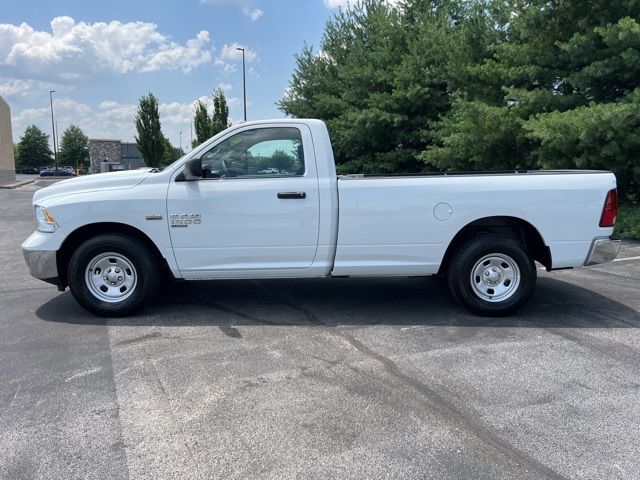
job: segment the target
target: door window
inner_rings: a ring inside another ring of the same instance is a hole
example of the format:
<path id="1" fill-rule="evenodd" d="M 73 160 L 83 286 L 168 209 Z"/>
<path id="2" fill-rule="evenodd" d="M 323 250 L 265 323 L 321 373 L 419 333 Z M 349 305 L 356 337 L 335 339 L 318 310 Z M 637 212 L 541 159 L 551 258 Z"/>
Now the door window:
<path id="1" fill-rule="evenodd" d="M 215 146 L 202 157 L 202 163 L 204 178 L 239 177 L 257 177 L 300 176 L 305 174 L 305 168 L 302 138 L 299 129 L 290 127 L 276 127 L 254 129 L 241 132 L 226 139 Z"/>

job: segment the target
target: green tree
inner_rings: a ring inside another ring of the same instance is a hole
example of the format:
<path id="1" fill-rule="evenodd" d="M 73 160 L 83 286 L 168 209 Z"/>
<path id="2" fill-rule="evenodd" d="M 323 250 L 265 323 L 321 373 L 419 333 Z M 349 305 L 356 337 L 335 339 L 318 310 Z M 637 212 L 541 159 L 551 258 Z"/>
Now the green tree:
<path id="1" fill-rule="evenodd" d="M 158 100 L 151 92 L 147 95 L 140 98 L 135 124 L 137 135 L 135 138 L 138 147 L 147 166 L 152 167 L 157 167 L 161 164 L 166 145 L 164 135 L 162 134 L 158 108 Z"/>
<path id="2" fill-rule="evenodd" d="M 196 147 L 212 137 L 212 124 L 207 109 L 206 104 L 199 99 L 194 106 L 194 119 L 193 124 L 195 133 L 195 137 L 192 142 L 192 147 Z"/>
<path id="3" fill-rule="evenodd" d="M 621 0 L 606 2 L 568 0 L 557 2 L 538 0 L 503 2 L 495 0 L 477 14 L 485 26 L 485 37 L 490 40 L 480 54 L 457 66 L 456 78 L 461 80 L 453 91 L 452 108 L 435 123 L 424 127 L 423 134 L 432 138 L 435 143 L 419 156 L 431 167 L 448 170 L 460 169 L 545 168 L 603 168 L 615 171 L 623 197 L 632 198 L 639 192 L 640 172 L 637 162 L 638 95 L 633 92 L 640 84 L 640 27 L 636 20 L 640 15 L 640 3 Z M 470 17 L 462 21 L 469 29 L 474 19 Z M 457 50 L 465 52 L 468 44 Z"/>
<path id="4" fill-rule="evenodd" d="M 74 166 L 77 168 L 80 166 L 88 167 L 89 151 L 89 139 L 77 125 L 71 125 L 63 132 L 59 154 L 59 164 Z"/>
<path id="5" fill-rule="evenodd" d="M 222 89 L 219 87 L 212 92 L 213 111 L 210 117 L 206 104 L 202 100 L 198 100 L 194 107 L 194 122 L 195 138 L 192 142 L 192 147 L 196 147 L 230 126 L 229 118 L 229 109 L 225 94 Z"/>
<path id="6" fill-rule="evenodd" d="M 615 171 L 622 194 L 631 199 L 640 194 L 640 176 L 636 146 L 640 76 L 640 1 L 614 0 L 607 2 L 576 0 L 445 0 L 401 1 L 396 8 L 381 0 L 364 0 L 337 14 L 326 24 L 319 52 L 306 45 L 296 57 L 296 67 L 286 93 L 278 105 L 283 112 L 294 117 L 316 117 L 325 120 L 329 129 L 339 173 L 415 172 L 429 170 L 527 169 L 532 168 L 605 168 Z"/>
<path id="7" fill-rule="evenodd" d="M 46 134 L 35 125 L 30 125 L 25 131 L 18 144 L 18 156 L 16 162 L 16 167 L 20 169 L 29 168 L 37 168 L 50 166 L 53 161 L 53 155 L 49 145 L 49 136 Z"/>
<path id="8" fill-rule="evenodd" d="M 450 101 L 446 73 L 450 50 L 457 34 L 454 13 L 459 11 L 447 2 L 413 2 L 399 8 L 390 7 L 387 2 L 380 0 L 366 0 L 336 14 L 327 24 L 318 53 L 307 45 L 296 57 L 296 68 L 285 96 L 278 104 L 282 112 L 295 117 L 315 117 L 325 120 L 331 135 L 339 173 L 361 172 L 371 173 L 420 171 L 425 165 L 417 157 L 430 140 L 420 132 L 424 127 L 448 110 Z"/>
<path id="9" fill-rule="evenodd" d="M 181 148 L 173 146 L 168 138 L 164 137 L 164 143 L 165 147 L 164 152 L 161 163 L 161 165 L 165 166 L 170 164 L 184 155 L 184 151 Z"/>
<path id="10" fill-rule="evenodd" d="M 213 105 L 213 112 L 211 120 L 211 126 L 212 124 L 211 132 L 213 136 L 228 128 L 230 125 L 229 118 L 229 109 L 225 95 L 222 89 L 219 87 L 212 93 Z"/>

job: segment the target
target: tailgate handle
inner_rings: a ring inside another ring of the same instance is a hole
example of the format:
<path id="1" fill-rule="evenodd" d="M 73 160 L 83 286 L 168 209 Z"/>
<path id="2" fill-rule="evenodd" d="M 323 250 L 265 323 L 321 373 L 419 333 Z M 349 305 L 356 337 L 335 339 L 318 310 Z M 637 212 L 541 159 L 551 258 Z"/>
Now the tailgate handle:
<path id="1" fill-rule="evenodd" d="M 280 199 L 305 199 L 306 197 L 306 192 L 279 192 L 276 196 Z"/>

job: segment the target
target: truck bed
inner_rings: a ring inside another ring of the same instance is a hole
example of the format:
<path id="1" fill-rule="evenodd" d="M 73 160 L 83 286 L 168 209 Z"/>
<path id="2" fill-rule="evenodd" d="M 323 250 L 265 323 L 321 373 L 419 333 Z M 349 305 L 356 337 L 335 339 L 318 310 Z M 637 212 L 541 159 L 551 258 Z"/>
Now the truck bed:
<path id="1" fill-rule="evenodd" d="M 554 269 L 583 265 L 594 237 L 611 235 L 613 229 L 598 227 L 606 193 L 615 187 L 615 175 L 605 171 L 547 170 L 533 171 L 432 173 L 413 175 L 347 175 L 338 177 L 339 225 L 336 256 L 333 273 L 337 275 L 368 275 L 375 271 L 390 275 L 429 275 L 437 273 L 447 248 L 457 233 L 473 222 L 489 218 L 512 219 L 522 221 L 536 229 L 550 250 Z"/>

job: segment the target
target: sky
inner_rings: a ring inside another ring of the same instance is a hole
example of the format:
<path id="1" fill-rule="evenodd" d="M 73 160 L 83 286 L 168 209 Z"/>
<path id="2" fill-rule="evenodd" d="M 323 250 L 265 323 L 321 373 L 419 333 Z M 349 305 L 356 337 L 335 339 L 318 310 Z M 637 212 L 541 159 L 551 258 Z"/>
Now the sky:
<path id="1" fill-rule="evenodd" d="M 54 110 L 59 139 L 66 127 L 75 123 L 91 138 L 107 138 L 133 142 L 135 134 L 134 119 L 139 98 L 151 91 L 159 98 L 162 130 L 174 145 L 189 150 L 194 100 L 208 98 L 217 86 L 223 89 L 230 105 L 230 119 L 235 123 L 243 119 L 242 54 L 236 47 L 245 47 L 247 78 L 247 118 L 251 120 L 283 117 L 275 103 L 282 98 L 295 67 L 294 54 L 301 50 L 305 42 L 318 49 L 325 23 L 348 0 L 41 0 L 0 0 L 0 95 L 10 104 L 14 142 L 18 142 L 27 126 L 34 124 L 51 136 L 52 131 L 49 91 L 54 90 Z"/>

